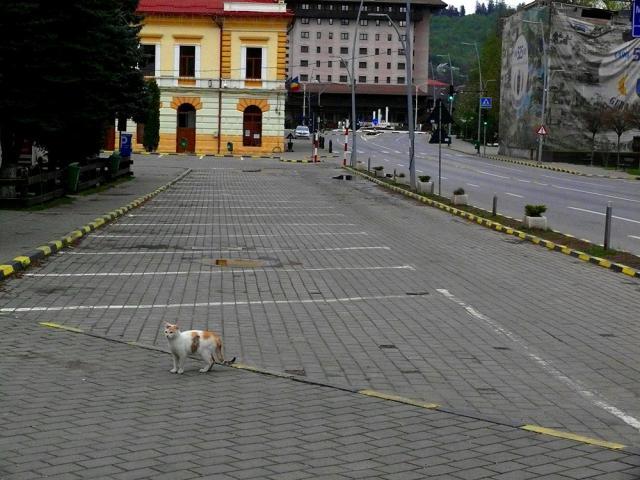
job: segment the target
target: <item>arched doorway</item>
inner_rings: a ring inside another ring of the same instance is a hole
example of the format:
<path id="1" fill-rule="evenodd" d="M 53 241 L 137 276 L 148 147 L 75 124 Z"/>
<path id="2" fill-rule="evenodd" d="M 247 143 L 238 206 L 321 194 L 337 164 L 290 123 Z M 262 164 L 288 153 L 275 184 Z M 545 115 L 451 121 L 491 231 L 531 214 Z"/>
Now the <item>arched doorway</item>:
<path id="1" fill-rule="evenodd" d="M 262 132 L 262 110 L 258 107 L 254 105 L 250 105 L 244 110 L 243 119 L 243 146 L 261 146 Z"/>
<path id="2" fill-rule="evenodd" d="M 186 152 L 192 153 L 195 152 L 196 142 L 196 110 L 194 106 L 187 103 L 182 103 L 177 109 L 176 149 L 177 153 Z"/>

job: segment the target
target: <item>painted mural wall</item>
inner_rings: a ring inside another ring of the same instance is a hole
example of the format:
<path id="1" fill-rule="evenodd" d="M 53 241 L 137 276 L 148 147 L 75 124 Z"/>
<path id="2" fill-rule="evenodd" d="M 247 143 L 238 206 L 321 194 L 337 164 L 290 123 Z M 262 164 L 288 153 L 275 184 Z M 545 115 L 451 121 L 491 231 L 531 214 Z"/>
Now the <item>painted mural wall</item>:
<path id="1" fill-rule="evenodd" d="M 616 15 L 610 19 L 584 16 L 581 7 L 553 5 L 537 6 L 516 13 L 505 22 L 503 33 L 500 128 L 501 153 L 529 157 L 537 145 L 537 131 L 541 123 L 544 70 L 544 48 L 546 42 L 549 58 L 549 84 L 545 122 L 549 134 L 545 138 L 545 149 L 559 152 L 574 151 L 589 151 L 591 147 L 591 134 L 586 128 L 582 112 L 600 103 L 616 108 L 640 108 L 640 39 L 630 38 L 630 22 L 628 16 Z M 603 131 L 597 135 L 596 150 L 615 150 L 616 133 Z M 630 130 L 621 137 L 621 150 L 630 151 L 633 137 L 640 134 L 639 130 Z M 544 41 L 540 35 L 544 29 Z M 585 15 L 594 15 L 586 10 Z"/>

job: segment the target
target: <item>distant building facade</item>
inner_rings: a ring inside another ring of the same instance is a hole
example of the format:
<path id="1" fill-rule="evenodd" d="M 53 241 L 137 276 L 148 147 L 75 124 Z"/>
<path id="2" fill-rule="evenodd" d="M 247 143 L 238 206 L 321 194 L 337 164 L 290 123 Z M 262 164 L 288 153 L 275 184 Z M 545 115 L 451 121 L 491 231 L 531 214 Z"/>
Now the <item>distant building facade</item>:
<path id="1" fill-rule="evenodd" d="M 283 2 L 246 0 L 140 0 L 138 12 L 144 16 L 143 28 L 140 33 L 140 46 L 146 59 L 141 67 L 148 78 L 155 78 L 161 91 L 159 152 L 227 153 L 228 147 L 241 154 L 262 154 L 281 150 L 283 145 L 286 66 L 286 32 L 292 17 Z M 142 147 L 143 125 L 133 125 L 129 125 L 134 134 L 134 146 Z"/>
<path id="2" fill-rule="evenodd" d="M 314 123 L 320 115 L 326 123 L 333 124 L 350 116 L 350 66 L 360 0 L 332 1 L 289 0 L 287 4 L 296 16 L 289 34 L 288 75 L 299 80 L 310 97 L 303 102 L 303 91 L 290 95 L 287 112 L 289 122 L 296 123 Z M 403 47 L 395 28 L 383 14 L 388 15 L 395 24 L 405 43 L 406 2 L 402 0 L 369 0 L 364 2 L 357 29 L 354 74 L 357 86 L 357 115 L 360 120 L 371 120 L 373 110 L 390 108 L 391 121 L 406 122 L 406 106 L 401 97 L 406 95 L 407 66 Z M 410 34 L 413 53 L 413 84 L 427 90 L 430 23 L 432 13 L 447 6 L 440 0 L 412 0 Z"/>
<path id="3" fill-rule="evenodd" d="M 590 155 L 593 137 L 587 125 L 585 112 L 593 111 L 603 105 L 612 110 L 637 108 L 640 104 L 640 40 L 631 37 L 629 11 L 616 12 L 546 1 L 539 1 L 528 5 L 507 19 L 503 28 L 502 48 L 500 119 L 500 153 L 529 158 L 535 158 L 539 138 L 537 134 L 542 121 L 543 87 L 545 70 L 548 78 L 544 124 L 547 134 L 544 139 L 543 160 L 586 160 Z M 615 154 L 617 148 L 617 135 L 603 124 L 595 137 L 596 162 L 616 163 Z M 640 149 L 640 133 L 634 126 L 622 134 L 621 151 L 628 152 Z M 544 65 L 545 47 L 548 55 L 548 67 Z"/>

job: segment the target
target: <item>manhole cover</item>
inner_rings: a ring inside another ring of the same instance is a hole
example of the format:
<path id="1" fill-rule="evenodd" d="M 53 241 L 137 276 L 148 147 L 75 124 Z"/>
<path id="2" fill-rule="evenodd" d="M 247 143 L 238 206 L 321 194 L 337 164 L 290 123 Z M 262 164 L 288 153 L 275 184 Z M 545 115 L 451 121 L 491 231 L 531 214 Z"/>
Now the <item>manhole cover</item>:
<path id="1" fill-rule="evenodd" d="M 230 267 L 253 268 L 258 268 L 264 266 L 264 262 L 260 260 L 235 258 L 233 259 L 220 258 L 215 260 L 215 265 L 222 267 Z"/>

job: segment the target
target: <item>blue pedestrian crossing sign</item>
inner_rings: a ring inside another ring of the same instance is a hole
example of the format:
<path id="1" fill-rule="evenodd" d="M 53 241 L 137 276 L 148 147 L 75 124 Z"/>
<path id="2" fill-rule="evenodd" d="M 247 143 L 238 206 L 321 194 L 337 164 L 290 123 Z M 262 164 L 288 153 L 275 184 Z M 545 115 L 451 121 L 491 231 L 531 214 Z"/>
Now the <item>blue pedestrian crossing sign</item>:
<path id="1" fill-rule="evenodd" d="M 480 100 L 480 107 L 485 109 L 489 109 L 492 108 L 492 97 L 481 97 Z M 640 1 L 640 0 L 636 0 L 636 1 Z"/>
<path id="2" fill-rule="evenodd" d="M 640 0 L 633 0 L 632 23 L 632 37 L 636 38 L 640 37 Z"/>

